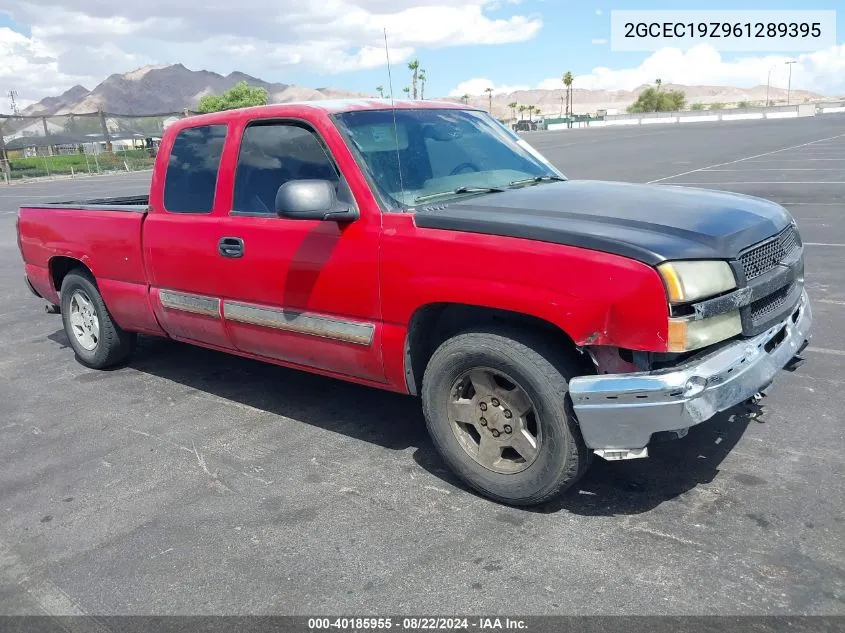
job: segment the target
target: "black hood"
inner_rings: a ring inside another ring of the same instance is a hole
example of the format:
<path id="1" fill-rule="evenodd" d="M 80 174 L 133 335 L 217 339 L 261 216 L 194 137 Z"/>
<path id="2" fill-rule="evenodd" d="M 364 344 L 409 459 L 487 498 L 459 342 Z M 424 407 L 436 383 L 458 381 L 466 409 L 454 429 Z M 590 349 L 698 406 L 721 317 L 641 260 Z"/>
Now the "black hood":
<path id="1" fill-rule="evenodd" d="M 688 187 L 579 180 L 569 180 L 514 189 L 417 209 L 415 217 L 416 226 L 515 237 L 588 248 L 628 257 L 653 265 L 669 260 L 688 259 L 733 259 L 748 246 L 774 235 L 789 224 L 791 217 L 781 205 L 763 199 L 731 193 Z"/>

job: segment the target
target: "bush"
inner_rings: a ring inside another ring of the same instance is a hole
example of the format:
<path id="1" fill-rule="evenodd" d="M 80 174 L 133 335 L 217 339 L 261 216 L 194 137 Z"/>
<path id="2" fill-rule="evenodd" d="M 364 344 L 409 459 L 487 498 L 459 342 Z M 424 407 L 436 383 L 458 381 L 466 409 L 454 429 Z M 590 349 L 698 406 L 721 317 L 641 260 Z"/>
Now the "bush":
<path id="1" fill-rule="evenodd" d="M 704 104 L 700 102 L 696 102 L 691 105 L 691 110 L 696 111 L 700 111 L 704 110 Z"/>
<path id="2" fill-rule="evenodd" d="M 665 112 L 677 111 L 683 109 L 686 103 L 686 96 L 681 90 L 672 90 L 662 91 L 650 86 L 641 92 L 636 102 L 626 109 L 630 113 Z"/>
<path id="3" fill-rule="evenodd" d="M 76 153 L 51 156 L 42 156 L 18 158 L 9 158 L 9 174 L 12 179 L 30 178 L 53 175 L 67 175 L 78 173 L 97 173 L 99 167 L 99 172 L 118 171 L 125 171 L 127 166 L 132 170 L 147 169 L 152 167 L 154 160 L 145 149 L 137 149 L 112 153 L 104 152 L 96 156 Z"/>
<path id="4" fill-rule="evenodd" d="M 724 103 L 719 102 L 715 102 L 710 104 L 709 109 L 712 110 L 716 110 L 723 109 L 724 107 Z"/>
<path id="5" fill-rule="evenodd" d="M 230 89 L 221 95 L 207 95 L 201 98 L 198 107 L 198 111 L 202 113 L 206 113 L 267 104 L 269 97 L 267 90 L 259 87 L 250 87 L 245 80 L 238 83 Z"/>

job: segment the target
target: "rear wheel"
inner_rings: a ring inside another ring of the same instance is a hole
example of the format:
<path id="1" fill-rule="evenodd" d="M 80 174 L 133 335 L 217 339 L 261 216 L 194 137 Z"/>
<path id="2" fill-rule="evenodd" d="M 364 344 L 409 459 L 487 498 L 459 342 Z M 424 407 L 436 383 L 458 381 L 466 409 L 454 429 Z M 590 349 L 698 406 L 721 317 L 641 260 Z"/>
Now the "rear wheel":
<path id="1" fill-rule="evenodd" d="M 64 329 L 79 362 L 91 368 L 100 369 L 115 365 L 128 359 L 134 350 L 136 338 L 135 334 L 124 330 L 114 322 L 106 307 L 93 279 L 83 270 L 76 270 L 66 274 L 61 287 L 61 307 Z"/>
<path id="2" fill-rule="evenodd" d="M 568 397 L 567 378 L 578 373 L 565 355 L 552 350 L 543 340 L 521 331 L 502 328 L 462 333 L 444 342 L 434 353 L 425 371 L 422 391 L 423 407 L 428 428 L 437 449 L 456 474 L 474 489 L 495 500 L 515 505 L 539 504 L 558 496 L 582 476 L 590 463 L 590 454 L 583 442 Z"/>

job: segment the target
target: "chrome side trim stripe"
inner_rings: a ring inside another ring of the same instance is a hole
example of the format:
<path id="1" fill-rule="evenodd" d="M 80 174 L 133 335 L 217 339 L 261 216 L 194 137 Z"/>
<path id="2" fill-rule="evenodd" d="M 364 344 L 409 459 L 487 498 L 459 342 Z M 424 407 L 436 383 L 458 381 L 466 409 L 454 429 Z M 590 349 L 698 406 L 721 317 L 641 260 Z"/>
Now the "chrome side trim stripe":
<path id="1" fill-rule="evenodd" d="M 294 332 L 368 346 L 372 344 L 375 328 L 375 324 L 351 321 L 310 313 L 262 307 L 251 304 L 232 301 L 223 301 L 224 316 L 227 320 Z"/>
<path id="2" fill-rule="evenodd" d="M 176 310 L 204 315 L 220 319 L 220 299 L 166 290 L 160 290 L 159 295 L 162 306 L 167 309 Z"/>

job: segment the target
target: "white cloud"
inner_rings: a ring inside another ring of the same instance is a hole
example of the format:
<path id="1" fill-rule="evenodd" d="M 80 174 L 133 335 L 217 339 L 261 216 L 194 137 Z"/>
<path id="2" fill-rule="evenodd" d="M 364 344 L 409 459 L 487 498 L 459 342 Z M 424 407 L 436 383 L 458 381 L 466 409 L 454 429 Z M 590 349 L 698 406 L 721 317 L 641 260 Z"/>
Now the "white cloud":
<path id="1" fill-rule="evenodd" d="M 455 97 L 460 97 L 466 94 L 473 96 L 484 95 L 487 88 L 493 88 L 493 94 L 508 94 L 520 90 L 527 90 L 531 87 L 527 85 L 497 85 L 491 80 L 484 78 L 473 78 L 460 83 L 450 92 L 448 96 Z"/>
<path id="2" fill-rule="evenodd" d="M 592 44 L 597 45 L 606 45 L 608 42 L 608 40 L 604 38 L 593 38 L 591 41 Z"/>
<path id="3" fill-rule="evenodd" d="M 110 73 L 122 73 L 144 64 L 181 62 L 192 68 L 206 68 L 225 73 L 235 69 L 265 77 L 268 69 L 284 69 L 297 66 L 321 72 L 340 72 L 377 67 L 385 64 L 383 29 L 387 29 L 392 62 L 403 62 L 416 54 L 419 49 L 520 42 L 533 38 L 543 26 L 540 16 L 519 14 L 515 0 L 325 0 L 316 3 L 297 0 L 251 0 L 234 4 L 229 0 L 150 0 L 118 3 L 108 0 L 6 0 L 3 10 L 19 23 L 31 27 L 29 38 L 3 27 L 0 32 L 0 81 L 20 91 L 22 98 L 35 99 L 67 89 L 76 82 L 92 87 Z M 490 17 L 492 8 L 509 12 L 503 17 Z"/>
<path id="4" fill-rule="evenodd" d="M 29 38 L 6 27 L 0 27 L 0 73 L 0 84 L 3 88 L 4 95 L 11 89 L 16 90 L 19 96 L 17 102 L 19 106 L 24 107 L 33 101 L 36 96 L 59 93 L 77 83 L 91 82 L 93 78 L 84 73 L 76 74 L 61 67 L 55 50 L 45 42 L 33 38 Z M 0 110 L 7 110 L 4 106 Z"/>
<path id="5" fill-rule="evenodd" d="M 706 44 L 686 51 L 672 48 L 662 49 L 652 54 L 638 66 L 631 68 L 613 69 L 605 67 L 597 67 L 589 74 L 577 75 L 574 81 L 576 86 L 583 89 L 630 90 L 644 84 L 649 84 L 659 77 L 665 82 L 689 85 L 725 85 L 743 87 L 766 84 L 768 72 L 771 68 L 771 82 L 773 86 L 786 87 L 788 70 L 784 62 L 790 59 L 798 60 L 792 70 L 792 87 L 832 95 L 845 93 L 845 43 L 823 50 L 791 57 L 781 55 L 747 56 L 728 61 L 723 59 L 719 52 Z M 556 77 L 541 81 L 537 88 L 560 89 L 560 79 Z"/>

